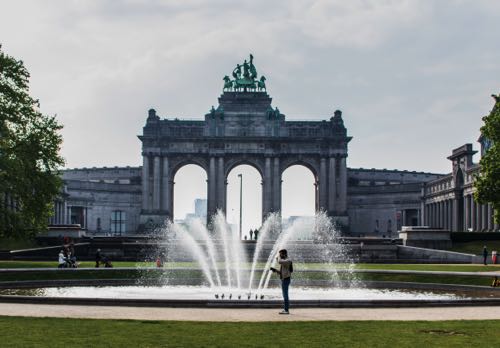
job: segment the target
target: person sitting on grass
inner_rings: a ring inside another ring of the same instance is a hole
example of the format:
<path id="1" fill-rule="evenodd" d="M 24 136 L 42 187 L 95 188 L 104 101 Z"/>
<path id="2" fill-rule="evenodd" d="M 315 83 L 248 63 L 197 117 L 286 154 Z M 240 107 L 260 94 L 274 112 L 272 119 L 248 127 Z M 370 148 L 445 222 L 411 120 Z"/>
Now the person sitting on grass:
<path id="1" fill-rule="evenodd" d="M 66 265 L 67 261 L 64 255 L 64 251 L 62 250 L 61 250 L 58 256 L 58 268 L 66 268 Z"/>

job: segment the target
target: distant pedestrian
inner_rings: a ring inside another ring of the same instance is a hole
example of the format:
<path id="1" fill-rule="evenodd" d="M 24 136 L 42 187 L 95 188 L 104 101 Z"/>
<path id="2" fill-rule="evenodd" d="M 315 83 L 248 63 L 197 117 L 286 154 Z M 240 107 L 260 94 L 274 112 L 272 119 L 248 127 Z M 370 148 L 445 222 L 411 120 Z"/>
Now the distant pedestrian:
<path id="1" fill-rule="evenodd" d="M 75 252 L 74 243 L 73 241 L 70 242 L 69 251 L 69 260 L 71 267 L 76 268 L 78 265 Z"/>
<path id="2" fill-rule="evenodd" d="M 158 256 L 158 258 L 156 260 L 156 264 L 157 268 L 163 268 L 163 261 L 161 257 L 162 256 Z"/>
<path id="3" fill-rule="evenodd" d="M 249 233 L 250 235 L 250 240 L 253 240 L 253 230 L 250 229 Z"/>
<path id="4" fill-rule="evenodd" d="M 259 231 L 256 229 L 255 228 L 254 233 L 255 240 L 257 240 Z"/>
<path id="5" fill-rule="evenodd" d="M 486 246 L 483 246 L 483 259 L 484 265 L 488 265 L 487 264 L 488 251 Z"/>
<path id="6" fill-rule="evenodd" d="M 95 263 L 96 261 L 95 267 L 98 268 L 99 268 L 101 260 L 102 260 L 101 249 L 97 249 L 95 256 Z"/>

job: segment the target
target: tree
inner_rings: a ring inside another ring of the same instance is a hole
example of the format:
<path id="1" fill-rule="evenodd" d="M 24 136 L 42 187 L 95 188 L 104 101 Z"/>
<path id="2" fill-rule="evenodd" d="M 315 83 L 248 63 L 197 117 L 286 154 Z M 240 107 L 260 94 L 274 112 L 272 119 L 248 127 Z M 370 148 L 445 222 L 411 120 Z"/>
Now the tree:
<path id="1" fill-rule="evenodd" d="M 475 198 L 480 204 L 491 203 L 495 211 L 495 222 L 500 225 L 500 96 L 491 95 L 495 98 L 495 104 L 492 110 L 488 116 L 483 117 L 484 124 L 481 128 L 481 132 L 482 136 L 492 143 L 491 145 L 483 155 L 480 161 L 480 174 L 476 176 L 475 181 L 476 192 L 475 193 Z"/>
<path id="2" fill-rule="evenodd" d="M 0 44 L 0 237 L 17 237 L 32 236 L 36 233 L 47 229 L 48 220 L 52 213 L 54 200 L 60 192 L 62 183 L 58 169 L 64 164 L 64 160 L 59 154 L 62 138 L 59 132 L 62 128 L 56 120 L 55 116 L 49 116 L 42 114 L 39 110 L 39 101 L 31 97 L 29 93 L 29 73 L 22 62 L 4 53 Z"/>

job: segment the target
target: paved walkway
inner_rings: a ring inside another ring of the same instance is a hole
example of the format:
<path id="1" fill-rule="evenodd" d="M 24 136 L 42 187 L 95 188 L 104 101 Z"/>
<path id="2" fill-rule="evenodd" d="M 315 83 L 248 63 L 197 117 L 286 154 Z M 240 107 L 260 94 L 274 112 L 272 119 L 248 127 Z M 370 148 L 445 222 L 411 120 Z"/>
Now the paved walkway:
<path id="1" fill-rule="evenodd" d="M 290 315 L 279 315 L 277 309 L 219 309 L 197 308 L 166 308 L 99 306 L 43 305 L 0 303 L 0 315 L 11 316 L 78 318 L 109 319 L 160 320 L 209 321 L 249 322 L 268 321 L 316 321 L 377 320 L 473 320 L 500 319 L 500 309 L 496 307 L 469 307 L 415 308 L 376 308 L 372 309 L 354 308 L 339 308 L 335 309 L 321 308 L 304 308 L 292 310 Z"/>

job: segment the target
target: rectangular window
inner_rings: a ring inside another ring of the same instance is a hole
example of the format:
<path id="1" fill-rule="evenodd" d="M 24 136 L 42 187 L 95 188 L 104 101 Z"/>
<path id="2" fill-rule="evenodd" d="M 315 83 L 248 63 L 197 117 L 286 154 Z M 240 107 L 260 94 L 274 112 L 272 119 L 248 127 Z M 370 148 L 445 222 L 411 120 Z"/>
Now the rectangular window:
<path id="1" fill-rule="evenodd" d="M 111 223 L 110 225 L 111 233 L 118 234 L 120 235 L 126 231 L 125 229 L 126 225 L 126 213 L 122 211 L 113 211 L 111 215 Z"/>

